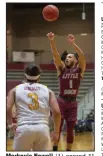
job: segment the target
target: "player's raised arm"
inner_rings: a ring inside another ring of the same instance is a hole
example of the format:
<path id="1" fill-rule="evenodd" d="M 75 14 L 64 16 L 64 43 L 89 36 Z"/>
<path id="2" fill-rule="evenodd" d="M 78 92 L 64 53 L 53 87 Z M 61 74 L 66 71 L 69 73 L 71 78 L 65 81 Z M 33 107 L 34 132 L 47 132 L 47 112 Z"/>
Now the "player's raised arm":
<path id="1" fill-rule="evenodd" d="M 54 132 L 55 132 L 53 137 L 55 138 L 53 138 L 55 142 L 56 140 L 57 142 L 59 135 L 60 125 L 61 119 L 61 115 L 58 103 L 56 99 L 55 95 L 53 91 L 49 90 L 50 99 L 49 100 L 50 107 L 53 115 L 54 128 Z"/>
<path id="2" fill-rule="evenodd" d="M 74 36 L 70 34 L 69 36 L 68 34 L 68 38 L 67 38 L 69 43 L 72 44 L 73 47 L 75 51 L 78 55 L 78 59 L 79 67 L 80 67 L 82 71 L 81 72 L 81 76 L 83 77 L 86 65 L 86 61 L 83 51 L 76 45 Z"/>
<path id="3" fill-rule="evenodd" d="M 55 37 L 54 33 L 51 32 L 47 34 L 48 37 L 50 41 L 50 44 L 53 56 L 54 62 L 56 66 L 57 70 L 58 68 L 61 69 L 59 68 L 63 69 L 65 66 L 63 62 L 61 60 L 60 54 L 58 52 L 55 41 Z"/>

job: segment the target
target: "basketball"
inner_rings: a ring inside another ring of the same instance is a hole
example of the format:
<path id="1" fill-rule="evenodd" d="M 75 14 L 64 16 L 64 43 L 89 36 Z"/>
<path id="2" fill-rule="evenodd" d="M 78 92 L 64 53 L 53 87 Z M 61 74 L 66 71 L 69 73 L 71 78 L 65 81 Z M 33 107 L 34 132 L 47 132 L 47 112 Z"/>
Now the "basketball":
<path id="1" fill-rule="evenodd" d="M 42 12 L 43 16 L 46 21 L 53 21 L 57 20 L 57 19 L 59 16 L 59 11 L 57 7 L 53 5 L 48 5 L 44 7 Z"/>

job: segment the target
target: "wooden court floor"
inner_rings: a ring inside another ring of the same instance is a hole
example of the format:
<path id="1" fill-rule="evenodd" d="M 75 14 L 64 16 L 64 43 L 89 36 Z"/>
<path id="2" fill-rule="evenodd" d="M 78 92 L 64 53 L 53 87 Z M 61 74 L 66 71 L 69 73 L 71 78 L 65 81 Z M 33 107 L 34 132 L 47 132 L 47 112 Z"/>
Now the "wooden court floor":
<path id="1" fill-rule="evenodd" d="M 85 133 L 80 133 L 75 135 L 75 139 L 72 150 L 75 151 L 94 151 L 94 138 L 92 133 L 90 132 L 83 132 Z M 66 147 L 66 141 L 65 143 L 66 138 L 66 134 L 61 134 L 61 138 L 59 144 L 59 151 L 65 151 Z M 12 151 L 12 146 L 13 140 L 12 139 L 8 139 L 7 142 L 7 151 Z"/>

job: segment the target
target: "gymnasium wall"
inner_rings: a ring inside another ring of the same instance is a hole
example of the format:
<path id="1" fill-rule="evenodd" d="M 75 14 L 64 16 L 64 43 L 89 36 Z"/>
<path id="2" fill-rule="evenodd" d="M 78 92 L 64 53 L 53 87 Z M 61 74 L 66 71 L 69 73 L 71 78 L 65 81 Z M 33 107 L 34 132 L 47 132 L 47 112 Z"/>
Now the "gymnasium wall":
<path id="1" fill-rule="evenodd" d="M 11 33 L 7 36 L 9 50 L 10 52 L 16 50 L 32 49 L 35 50 L 43 50 L 44 52 L 39 53 L 36 57 L 36 62 L 37 64 L 50 63 L 52 59 L 51 50 L 50 52 L 50 47 L 46 34 L 51 31 L 55 33 L 56 35 L 56 39 L 57 47 L 60 53 L 61 53 L 65 50 L 73 51 L 73 49 L 68 44 L 66 40 L 67 34 L 70 33 L 75 35 L 76 39 L 76 43 L 81 47 L 84 52 L 86 56 L 87 62 L 90 63 L 94 62 L 95 45 L 94 36 L 94 13 L 93 9 L 90 9 L 86 10 L 86 20 L 82 20 L 81 17 L 82 10 L 73 11 L 69 11 L 65 10 L 68 9 L 65 7 L 63 8 L 59 8 L 60 10 L 60 15 L 58 20 L 54 22 L 48 22 L 43 19 L 41 12 L 42 12 L 42 8 L 34 9 L 15 10 L 9 11 L 7 20 L 7 24 L 10 25 L 10 29 Z M 86 36 L 82 36 L 80 35 L 84 33 L 88 33 L 87 34 Z"/>
<path id="2" fill-rule="evenodd" d="M 40 37 L 15 37 L 14 35 L 13 40 L 12 47 L 12 51 L 21 51 L 27 49 L 37 50 L 41 50 L 41 52 L 36 55 L 36 63 L 40 64 L 41 63 L 50 63 L 52 59 L 52 55 L 49 42 L 47 37 L 42 36 Z M 94 36 L 93 34 L 89 34 L 86 36 L 81 36 L 77 34 L 75 35 L 76 39 L 76 42 L 78 46 L 82 49 L 85 54 L 87 62 L 89 63 L 93 63 L 94 61 L 95 48 L 94 41 Z M 57 36 L 56 38 L 56 42 L 58 50 L 60 54 L 65 50 L 71 51 L 73 52 L 74 50 L 71 45 L 69 45 L 66 39 L 67 36 Z"/>

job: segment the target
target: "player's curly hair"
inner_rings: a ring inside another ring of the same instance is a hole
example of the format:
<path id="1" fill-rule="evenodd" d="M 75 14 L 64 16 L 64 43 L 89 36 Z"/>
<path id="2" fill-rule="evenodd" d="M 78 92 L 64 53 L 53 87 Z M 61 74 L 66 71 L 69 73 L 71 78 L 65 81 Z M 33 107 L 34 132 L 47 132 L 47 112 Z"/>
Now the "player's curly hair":
<path id="1" fill-rule="evenodd" d="M 78 62 L 78 57 L 79 57 L 77 53 L 69 52 L 66 51 L 66 50 L 62 53 L 61 58 L 61 60 L 64 62 L 68 54 L 73 54 L 77 60 Z"/>

